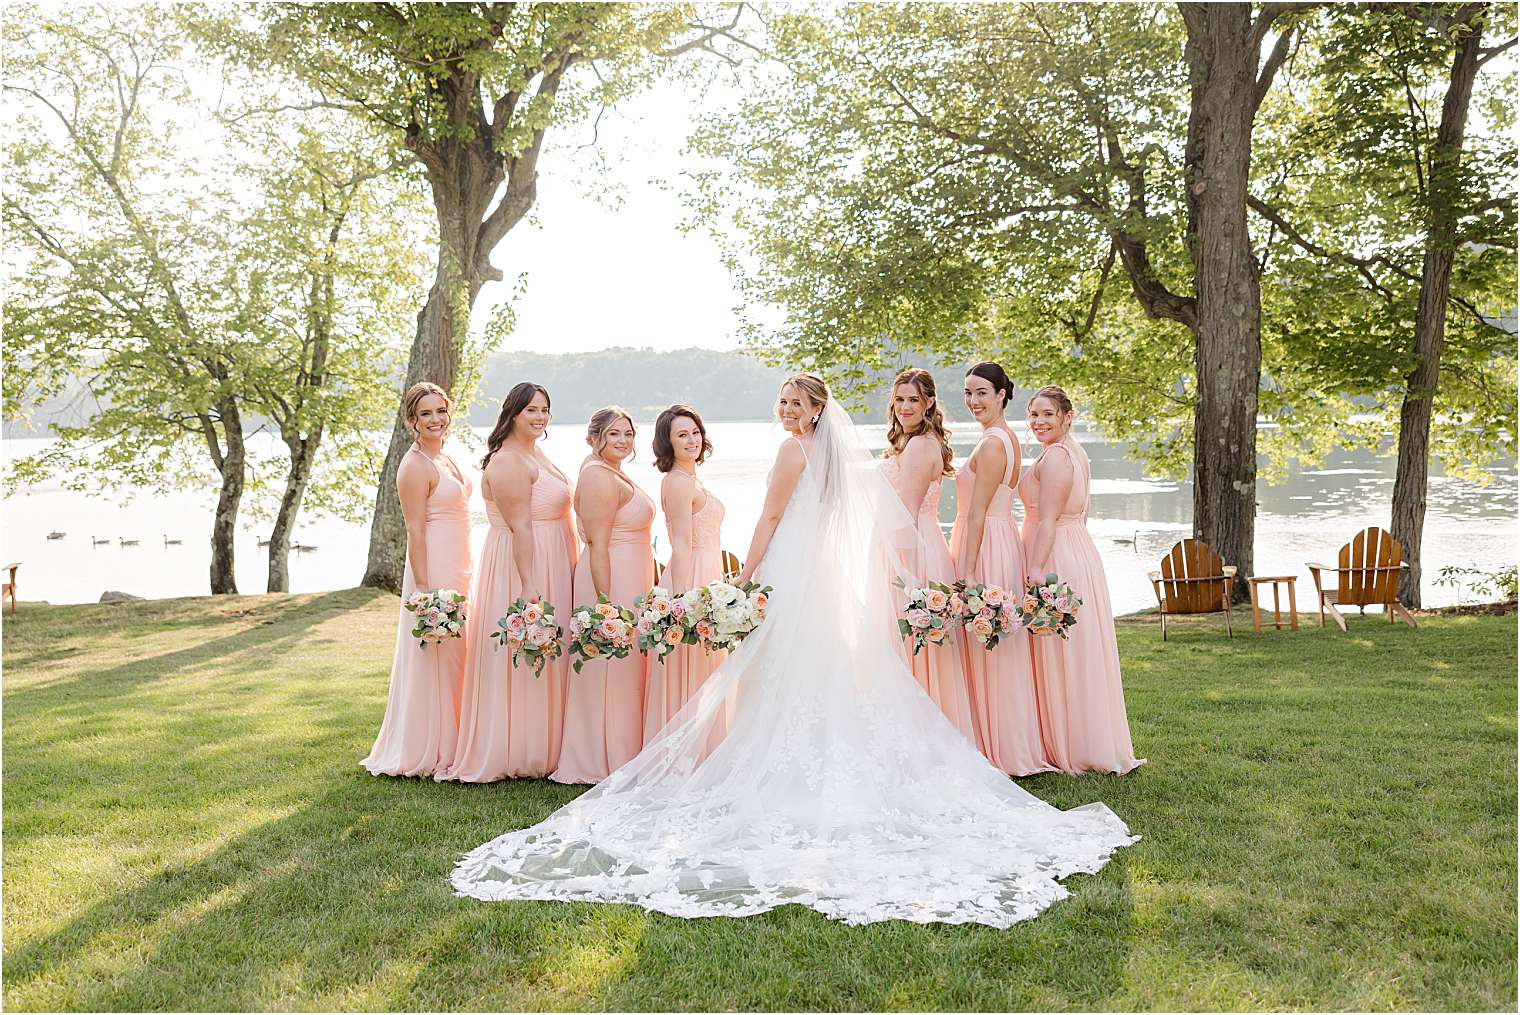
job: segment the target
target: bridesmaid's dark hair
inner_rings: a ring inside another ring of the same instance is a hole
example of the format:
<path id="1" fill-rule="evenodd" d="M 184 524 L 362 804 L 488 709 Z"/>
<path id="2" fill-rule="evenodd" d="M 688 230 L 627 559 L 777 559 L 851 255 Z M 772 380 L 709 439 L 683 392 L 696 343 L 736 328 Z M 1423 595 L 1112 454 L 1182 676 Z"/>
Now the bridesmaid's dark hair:
<path id="1" fill-rule="evenodd" d="M 1005 371 L 998 363 L 990 361 L 982 361 L 969 368 L 966 373 L 967 377 L 976 376 L 988 381 L 993 387 L 995 391 L 1002 393 L 1002 404 L 1005 409 L 1008 402 L 1011 398 L 1013 387 L 1009 378 Z"/>
<path id="2" fill-rule="evenodd" d="M 909 368 L 900 372 L 893 381 L 889 395 L 888 406 L 889 427 L 887 436 L 889 446 L 882 457 L 899 456 L 912 438 L 921 434 L 930 434 L 938 439 L 943 462 L 943 475 L 954 474 L 953 453 L 938 400 L 935 380 L 930 372 L 921 368 Z M 933 404 L 925 411 L 924 418 L 917 429 L 912 434 L 905 431 L 893 408 L 896 388 L 904 384 L 911 384 L 916 387 L 921 397 L 932 400 Z"/>
<path id="3" fill-rule="evenodd" d="M 662 473 L 669 473 L 675 466 L 675 453 L 670 433 L 677 419 L 684 417 L 692 419 L 701 434 L 702 440 L 701 449 L 695 462 L 700 465 L 713 450 L 704 422 L 694 408 L 684 403 L 676 403 L 662 411 L 654 424 L 653 448 L 656 468 Z"/>
<path id="4" fill-rule="evenodd" d="M 516 418 L 531 402 L 537 394 L 543 394 L 547 406 L 552 406 L 549 394 L 544 387 L 536 383 L 523 381 L 513 386 L 503 401 L 499 416 L 487 440 L 487 451 L 480 464 L 480 468 L 484 470 L 493 456 L 511 434 Z"/>

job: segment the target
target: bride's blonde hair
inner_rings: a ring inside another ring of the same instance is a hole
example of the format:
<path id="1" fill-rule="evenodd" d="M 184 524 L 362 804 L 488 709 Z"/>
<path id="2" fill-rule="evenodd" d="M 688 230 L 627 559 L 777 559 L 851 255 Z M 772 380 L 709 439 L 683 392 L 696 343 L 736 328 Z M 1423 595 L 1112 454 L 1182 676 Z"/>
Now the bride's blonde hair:
<path id="1" fill-rule="evenodd" d="M 814 428 L 830 398 L 830 392 L 825 382 L 815 374 L 804 372 L 796 372 L 783 381 L 779 390 L 783 390 L 787 385 L 794 385 L 818 410 L 809 422 L 809 429 Z M 779 421 L 779 401 L 776 414 Z"/>

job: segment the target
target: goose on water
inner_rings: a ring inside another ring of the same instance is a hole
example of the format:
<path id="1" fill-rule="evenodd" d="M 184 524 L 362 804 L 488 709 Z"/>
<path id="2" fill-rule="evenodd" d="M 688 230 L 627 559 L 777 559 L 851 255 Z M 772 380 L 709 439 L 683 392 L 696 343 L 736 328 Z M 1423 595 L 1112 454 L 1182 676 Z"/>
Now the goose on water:
<path id="1" fill-rule="evenodd" d="M 183 540 L 178 538 L 173 539 L 169 538 L 167 534 L 164 534 L 164 546 L 181 545 L 183 544 Z"/>
<path id="2" fill-rule="evenodd" d="M 49 540 L 60 540 L 65 538 L 66 534 L 65 532 L 55 530 L 48 533 L 46 538 Z"/>
<path id="3" fill-rule="evenodd" d="M 99 545 L 108 545 L 112 541 L 108 538 L 102 539 L 92 537 L 92 545 L 98 546 Z"/>
<path id="4" fill-rule="evenodd" d="M 127 539 L 119 537 L 118 542 L 121 547 L 132 546 L 136 546 L 140 544 L 140 540 L 136 539 Z"/>

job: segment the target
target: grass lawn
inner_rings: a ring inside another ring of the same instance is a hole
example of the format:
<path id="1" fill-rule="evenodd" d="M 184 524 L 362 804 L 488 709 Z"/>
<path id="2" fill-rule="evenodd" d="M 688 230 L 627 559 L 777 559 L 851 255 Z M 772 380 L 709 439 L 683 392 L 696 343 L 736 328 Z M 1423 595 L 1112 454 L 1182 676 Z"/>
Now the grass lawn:
<path id="1" fill-rule="evenodd" d="M 1225 637 L 1218 618 L 1178 627 L 1164 647 L 1153 620 L 1122 621 L 1120 639 L 1135 746 L 1151 762 L 1127 778 L 1040 776 L 1022 784 L 1063 808 L 1101 798 L 1145 837 L 1097 875 L 1070 878 L 1073 897 L 1012 930 L 889 923 L 851 929 L 796 906 L 741 920 L 678 921 L 630 907 L 556 903 L 481 903 L 454 897 L 445 880 L 457 855 L 506 829 L 531 824 L 580 791 L 542 782 L 467 786 L 371 777 L 358 768 L 382 716 L 397 607 L 394 597 L 358 590 L 316 595 L 169 600 L 116 606 L 26 607 L 4 621 L 3 1000 L 6 1009 L 524 1009 L 1199 1008 L 1512 1009 L 1516 1006 L 1516 617 L 1422 618 L 1420 630 L 1355 618 L 1350 636 L 1308 625 L 1301 632 Z"/>

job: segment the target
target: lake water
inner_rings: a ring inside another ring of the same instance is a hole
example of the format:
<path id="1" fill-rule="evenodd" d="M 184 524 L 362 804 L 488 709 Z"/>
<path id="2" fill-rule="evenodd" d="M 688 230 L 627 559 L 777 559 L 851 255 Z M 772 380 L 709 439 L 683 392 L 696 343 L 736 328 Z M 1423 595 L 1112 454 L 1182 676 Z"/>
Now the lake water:
<path id="1" fill-rule="evenodd" d="M 108 588 L 152 598 L 205 594 L 208 590 L 209 539 L 214 494 L 90 496 L 49 484 L 21 491 L 3 502 L 0 558 L 23 562 L 18 581 L 22 599 L 59 603 L 94 602 Z M 1300 609 L 1312 609 L 1312 587 L 1304 561 L 1333 561 L 1336 550 L 1360 527 L 1389 524 L 1394 459 L 1365 452 L 1337 452 L 1320 468 L 1291 471 L 1283 484 L 1258 486 L 1256 573 L 1299 574 Z M 1146 575 L 1176 540 L 1191 534 L 1191 483 L 1148 478 L 1123 450 L 1095 433 L 1078 431 L 1093 468 L 1090 528 L 1105 562 L 1115 609 L 1124 612 L 1155 605 Z M 1430 480 L 1425 536 L 1424 603 L 1430 606 L 1457 602 L 1457 591 L 1433 585 L 1443 564 L 1474 565 L 1490 572 L 1516 563 L 1517 476 L 1513 460 L 1492 470 L 1494 482 L 1486 486 L 1435 473 Z M 769 422 L 718 422 L 709 427 L 716 452 L 701 474 L 727 507 L 722 541 L 742 556 L 761 503 L 764 479 L 783 431 Z M 305 592 L 353 587 L 363 574 L 369 526 L 307 517 L 299 521 L 295 541 L 317 547 L 313 552 L 291 554 L 291 590 Z M 247 594 L 264 591 L 268 523 L 243 522 L 236 547 L 238 587 Z M 573 476 L 586 450 L 580 425 L 553 425 L 544 445 L 549 457 Z M 640 423 L 637 458 L 627 470 L 657 500 L 658 482 L 649 445 L 651 425 Z M 953 429 L 957 463 L 970 451 L 979 429 L 973 423 Z M 947 526 L 956 513 L 953 483 L 943 486 L 939 516 Z M 41 446 L 37 440 L 5 441 L 6 456 L 22 456 Z M 885 426 L 863 426 L 864 439 L 876 450 L 885 446 Z M 484 533 L 484 508 L 477 489 L 472 499 L 477 541 Z M 657 518 L 655 555 L 669 558 L 662 520 Z M 1027 462 L 1036 442 L 1016 423 Z M 464 468 L 478 454 L 455 449 L 455 460 Z M 63 539 L 46 539 L 54 530 L 66 533 Z"/>

